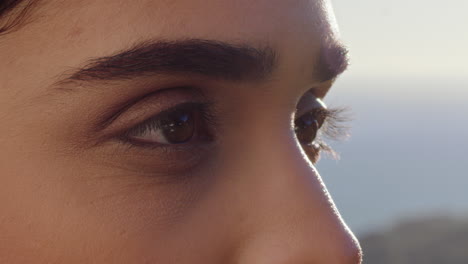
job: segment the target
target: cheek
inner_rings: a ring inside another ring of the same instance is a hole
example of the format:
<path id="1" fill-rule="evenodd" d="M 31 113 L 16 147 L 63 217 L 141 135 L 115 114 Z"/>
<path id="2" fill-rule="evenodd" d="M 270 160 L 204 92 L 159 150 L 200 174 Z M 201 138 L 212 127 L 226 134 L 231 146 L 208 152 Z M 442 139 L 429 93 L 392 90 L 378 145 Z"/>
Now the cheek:
<path id="1" fill-rule="evenodd" d="M 3 184 L 0 187 L 0 202 L 2 214 L 0 218 L 0 232 L 5 243 L 0 243 L 0 256 L 7 255 L 11 257 L 23 256 L 25 251 L 36 260 L 44 256 L 86 261 L 116 256 L 115 251 L 120 249 L 124 258 L 128 258 L 130 264 L 137 255 L 148 257 L 170 250 L 164 242 L 174 235 L 176 230 L 190 222 L 190 215 L 198 199 L 206 192 L 207 181 L 192 181 L 162 184 L 156 179 L 91 165 L 83 162 L 79 164 L 77 157 L 72 161 L 43 152 L 37 155 L 30 153 L 26 155 L 18 153 L 15 157 L 9 157 L 9 163 L 0 165 Z M 182 233 L 174 239 L 183 239 Z"/>

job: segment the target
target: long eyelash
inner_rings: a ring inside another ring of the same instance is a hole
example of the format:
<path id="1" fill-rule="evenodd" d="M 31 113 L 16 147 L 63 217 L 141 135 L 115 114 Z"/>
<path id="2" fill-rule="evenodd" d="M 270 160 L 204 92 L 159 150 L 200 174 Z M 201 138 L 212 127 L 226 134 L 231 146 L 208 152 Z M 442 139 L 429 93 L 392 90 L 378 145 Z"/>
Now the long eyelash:
<path id="1" fill-rule="evenodd" d="M 214 109 L 213 108 L 213 104 L 209 102 L 201 103 L 195 103 L 185 103 L 174 107 L 164 111 L 144 121 L 131 130 L 124 134 L 123 138 L 128 140 L 129 135 L 133 134 L 143 134 L 150 130 L 154 130 L 161 129 L 162 127 L 161 119 L 168 114 L 178 110 L 187 109 L 197 109 L 201 114 L 204 122 L 205 122 L 211 126 L 215 127 L 217 123 L 215 120 L 215 117 L 213 113 Z"/>
<path id="2" fill-rule="evenodd" d="M 339 153 L 338 153 L 328 144 L 327 144 L 325 140 L 339 141 L 343 141 L 348 139 L 350 135 L 350 131 L 351 127 L 347 124 L 352 120 L 351 113 L 351 109 L 347 107 L 338 108 L 324 109 L 322 113 L 325 117 L 324 122 L 318 133 L 316 140 L 314 142 L 319 145 L 320 151 L 324 153 L 334 159 L 340 159 Z"/>

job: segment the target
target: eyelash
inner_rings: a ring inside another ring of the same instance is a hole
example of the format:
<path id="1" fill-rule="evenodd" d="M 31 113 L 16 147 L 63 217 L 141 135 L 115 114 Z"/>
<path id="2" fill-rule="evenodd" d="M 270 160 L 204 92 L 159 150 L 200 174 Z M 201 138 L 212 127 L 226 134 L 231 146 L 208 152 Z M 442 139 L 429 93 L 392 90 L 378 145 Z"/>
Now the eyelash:
<path id="1" fill-rule="evenodd" d="M 159 148 L 168 148 L 168 146 L 162 144 L 152 143 L 147 143 L 135 141 L 131 139 L 130 135 L 135 134 L 142 134 L 146 132 L 163 128 L 162 122 L 162 118 L 173 112 L 186 109 L 196 110 L 201 114 L 201 118 L 203 122 L 211 128 L 217 128 L 217 123 L 215 120 L 215 111 L 212 103 L 206 102 L 201 103 L 199 102 L 187 102 L 189 103 L 184 103 L 163 111 L 156 115 L 142 122 L 138 125 L 128 131 L 121 136 L 121 140 L 125 143 L 127 143 L 131 146 L 143 147 L 152 149 Z M 209 134 L 215 134 L 214 132 Z"/>
<path id="2" fill-rule="evenodd" d="M 329 156 L 334 159 L 339 159 L 339 155 L 326 141 L 342 141 L 347 139 L 350 135 L 350 127 L 347 123 L 352 119 L 350 116 L 350 108 L 343 107 L 341 108 L 335 108 L 321 109 L 321 113 L 324 117 L 324 122 L 317 134 L 317 138 L 313 141 L 319 146 L 319 151 L 323 152 Z"/>
<path id="3" fill-rule="evenodd" d="M 131 139 L 130 135 L 136 133 L 142 134 L 149 131 L 163 128 L 162 127 L 161 118 L 172 112 L 185 109 L 197 110 L 201 113 L 202 121 L 210 128 L 211 136 L 214 138 L 216 134 L 216 128 L 218 124 L 215 117 L 216 113 L 212 103 L 197 103 L 192 102 L 179 105 L 164 111 L 144 121 L 121 136 L 121 141 L 130 147 L 141 147 L 151 149 L 160 149 L 164 151 L 171 151 L 171 148 L 178 148 L 183 149 L 185 144 L 179 145 L 168 145 L 152 143 L 139 142 Z M 328 109 L 313 110 L 317 116 L 317 118 L 323 118 L 324 122 L 318 131 L 317 136 L 313 142 L 318 146 L 318 151 L 327 154 L 337 160 L 339 157 L 338 153 L 334 151 L 330 145 L 325 142 L 330 141 L 338 141 L 345 140 L 349 135 L 349 126 L 345 125 L 350 120 L 348 108 L 330 108 Z"/>

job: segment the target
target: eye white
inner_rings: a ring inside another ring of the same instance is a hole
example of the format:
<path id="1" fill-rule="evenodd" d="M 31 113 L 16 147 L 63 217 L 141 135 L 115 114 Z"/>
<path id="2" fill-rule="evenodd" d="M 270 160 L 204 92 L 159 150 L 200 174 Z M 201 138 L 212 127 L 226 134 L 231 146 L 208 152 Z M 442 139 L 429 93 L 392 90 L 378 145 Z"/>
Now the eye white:
<path id="1" fill-rule="evenodd" d="M 133 139 L 140 141 L 150 142 L 164 144 L 170 144 L 163 132 L 164 131 L 160 128 L 156 129 L 148 129 L 140 135 L 136 136 L 132 136 Z"/>

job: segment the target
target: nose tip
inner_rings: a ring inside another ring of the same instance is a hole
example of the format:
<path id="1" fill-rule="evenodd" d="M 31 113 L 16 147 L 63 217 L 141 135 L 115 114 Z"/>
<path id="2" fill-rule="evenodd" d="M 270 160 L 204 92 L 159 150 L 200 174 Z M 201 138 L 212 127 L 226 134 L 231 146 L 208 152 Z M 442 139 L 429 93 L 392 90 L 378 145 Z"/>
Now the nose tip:
<path id="1" fill-rule="evenodd" d="M 283 239 L 274 238 L 273 236 L 268 239 L 261 238 L 250 241 L 250 246 L 248 251 L 244 251 L 240 259 L 235 263 L 244 264 L 362 264 L 362 253 L 358 242 L 351 235 L 346 238 L 341 237 L 339 241 L 332 237 L 332 241 L 326 241 L 321 237 L 309 237 L 309 243 L 294 241 L 290 238 L 288 241 L 284 236 Z M 316 240 L 311 244 L 310 240 Z"/>
<path id="2" fill-rule="evenodd" d="M 303 155 L 299 154 L 292 148 L 285 148 L 280 152 L 266 154 L 262 156 L 269 158 L 263 164 L 272 164 L 261 171 L 253 169 L 253 173 L 249 175 L 252 185 L 252 203 L 259 203 L 251 206 L 257 210 L 250 212 L 250 218 L 255 224 L 241 251 L 239 263 L 255 264 L 294 264 L 298 263 L 311 264 L 360 264 L 362 258 L 361 250 L 358 242 L 350 230 L 345 225 L 314 166 L 305 160 Z M 254 184 L 254 178 L 263 185 Z"/>
<path id="3" fill-rule="evenodd" d="M 344 259 L 343 263 L 356 264 L 361 264 L 362 262 L 362 256 L 363 256 L 361 248 L 358 241 L 356 240 L 355 239 L 353 244 L 355 244 L 351 247 L 350 254 L 344 257 L 347 259 Z"/>
<path id="4" fill-rule="evenodd" d="M 327 230 L 320 228 L 315 230 L 310 229 L 300 234 L 293 231 L 281 233 L 278 229 L 275 233 L 271 230 L 268 235 L 262 235 L 248 240 L 248 249 L 241 252 L 240 257 L 236 263 L 247 264 L 346 264 L 362 264 L 362 252 L 358 242 L 351 233 L 341 228 L 333 230 Z"/>
<path id="5" fill-rule="evenodd" d="M 337 241 L 329 246 L 329 248 L 323 250 L 328 250 L 328 253 L 322 252 L 319 263 L 325 263 L 348 264 L 360 264 L 362 261 L 362 251 L 358 241 L 350 231 L 341 231 L 345 234 L 341 241 Z"/>

